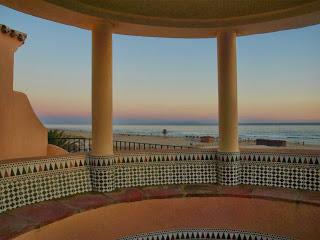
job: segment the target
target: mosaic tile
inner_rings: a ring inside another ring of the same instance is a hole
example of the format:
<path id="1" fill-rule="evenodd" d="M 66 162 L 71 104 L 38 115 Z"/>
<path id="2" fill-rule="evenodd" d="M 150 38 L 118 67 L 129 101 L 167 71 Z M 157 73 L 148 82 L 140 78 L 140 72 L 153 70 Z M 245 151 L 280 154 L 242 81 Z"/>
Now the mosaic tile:
<path id="1" fill-rule="evenodd" d="M 312 154 L 288 154 L 255 152 L 225 153 L 213 151 L 195 150 L 194 152 L 186 151 L 130 153 L 120 153 L 113 156 L 72 155 L 61 157 L 51 157 L 40 159 L 0 164 L 0 212 L 51 199 L 57 199 L 76 194 L 94 191 L 99 192 L 111 192 L 115 190 L 133 187 L 138 187 L 170 185 L 218 184 L 231 186 L 241 184 L 278 187 L 316 191 L 320 191 L 320 156 Z M 197 194 L 191 192 L 185 194 Z M 169 194 L 164 191 L 164 195 Z"/>

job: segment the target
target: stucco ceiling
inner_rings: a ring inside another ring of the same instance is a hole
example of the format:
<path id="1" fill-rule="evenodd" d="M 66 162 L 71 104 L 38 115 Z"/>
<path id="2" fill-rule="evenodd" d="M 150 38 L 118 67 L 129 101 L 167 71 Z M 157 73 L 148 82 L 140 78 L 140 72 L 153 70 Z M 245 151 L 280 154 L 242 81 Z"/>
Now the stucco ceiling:
<path id="1" fill-rule="evenodd" d="M 108 14 L 129 15 L 133 17 L 142 17 L 167 18 L 179 20 L 186 19 L 186 20 L 209 19 L 222 19 L 245 16 L 267 13 L 284 10 L 301 6 L 316 1 L 314 0 L 78 0 L 74 1 L 66 0 L 46 0 L 46 1 L 69 8 L 90 13 L 90 14 L 99 16 L 103 14 L 108 15 Z"/>
<path id="2" fill-rule="evenodd" d="M 274 31 L 299 27 L 320 23 L 320 0 L 32 0 L 28 1 L 22 0 L 0 0 L 3 4 L 13 8 L 33 15 L 68 24 L 88 29 L 92 29 L 98 22 L 105 21 L 114 25 L 114 32 L 124 34 L 154 36 L 185 37 L 204 37 L 213 36 L 219 31 L 226 29 L 235 31 L 240 35 L 244 35 Z"/>

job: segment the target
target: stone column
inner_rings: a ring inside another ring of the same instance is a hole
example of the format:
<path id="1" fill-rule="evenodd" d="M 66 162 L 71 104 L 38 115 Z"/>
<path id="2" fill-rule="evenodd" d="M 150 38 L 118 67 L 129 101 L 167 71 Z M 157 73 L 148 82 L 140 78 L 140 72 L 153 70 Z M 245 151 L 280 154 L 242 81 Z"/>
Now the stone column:
<path id="1" fill-rule="evenodd" d="M 237 97 L 237 77 L 236 42 L 236 34 L 233 32 L 223 32 L 218 34 L 218 80 L 219 102 L 219 150 L 222 152 L 239 152 L 238 137 L 238 120 Z"/>
<path id="2" fill-rule="evenodd" d="M 100 25 L 92 31 L 92 150 L 91 155 L 96 156 L 104 156 L 113 155 L 113 146 L 112 123 L 112 30 L 110 25 Z"/>
<path id="3" fill-rule="evenodd" d="M 237 77 L 236 42 L 236 32 L 221 32 L 217 34 L 218 67 L 218 80 L 219 102 L 219 148 L 218 157 L 219 161 L 218 172 L 218 181 L 222 184 L 231 185 L 235 185 L 239 183 L 240 164 L 239 163 L 240 157 L 238 139 L 238 120 L 237 97 Z"/>

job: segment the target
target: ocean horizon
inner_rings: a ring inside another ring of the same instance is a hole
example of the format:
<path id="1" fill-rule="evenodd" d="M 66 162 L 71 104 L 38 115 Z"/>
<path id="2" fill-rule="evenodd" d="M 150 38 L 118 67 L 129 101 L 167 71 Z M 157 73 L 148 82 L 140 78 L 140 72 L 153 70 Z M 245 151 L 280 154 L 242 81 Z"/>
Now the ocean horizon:
<path id="1" fill-rule="evenodd" d="M 267 139 L 272 139 L 285 140 L 292 143 L 299 143 L 320 145 L 320 123 L 303 123 L 239 123 L 239 137 L 242 139 L 256 139 L 260 138 Z M 158 124 L 160 125 L 152 124 L 113 124 L 113 130 L 115 134 L 145 135 L 162 136 L 163 129 L 167 129 L 167 136 L 177 137 L 196 136 L 209 136 L 218 137 L 218 124 L 201 124 L 203 125 L 193 124 L 186 125 L 182 124 Z M 55 129 L 75 131 L 82 131 L 91 132 L 91 124 L 45 124 L 46 127 L 50 129 Z"/>

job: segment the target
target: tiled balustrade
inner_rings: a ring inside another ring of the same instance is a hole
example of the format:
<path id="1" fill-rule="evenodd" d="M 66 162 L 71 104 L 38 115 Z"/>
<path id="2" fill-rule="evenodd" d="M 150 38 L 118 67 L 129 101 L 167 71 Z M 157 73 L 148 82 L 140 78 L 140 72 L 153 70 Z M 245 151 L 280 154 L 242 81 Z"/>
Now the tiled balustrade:
<path id="1" fill-rule="evenodd" d="M 243 184 L 281 187 L 316 191 L 320 191 L 320 156 L 316 154 L 286 154 L 280 153 L 246 152 L 226 154 L 214 151 L 192 150 L 183 151 L 131 153 L 119 154 L 112 156 L 95 157 L 77 154 L 58 157 L 49 157 L 35 160 L 27 159 L 0 162 L 0 212 L 26 205 L 46 200 L 59 198 L 79 193 L 95 191 L 100 192 L 109 192 L 115 189 L 142 186 L 192 184 L 213 184 L 232 185 Z"/>

